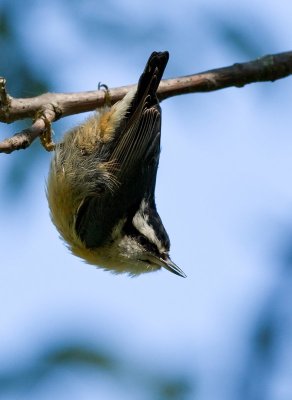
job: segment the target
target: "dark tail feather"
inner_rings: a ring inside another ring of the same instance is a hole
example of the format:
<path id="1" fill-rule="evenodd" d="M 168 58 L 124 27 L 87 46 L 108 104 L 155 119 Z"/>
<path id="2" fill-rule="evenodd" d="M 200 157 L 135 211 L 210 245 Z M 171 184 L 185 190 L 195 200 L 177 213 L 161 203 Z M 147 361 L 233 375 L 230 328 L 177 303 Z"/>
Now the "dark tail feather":
<path id="1" fill-rule="evenodd" d="M 151 80 L 154 75 L 156 76 L 156 80 L 155 84 L 151 88 L 155 94 L 157 90 L 169 58 L 169 54 L 166 50 L 166 52 L 153 52 L 150 56 L 145 67 L 144 71 L 141 76 L 138 83 L 137 92 L 137 96 L 139 96 L 140 92 L 144 92 L 149 84 Z"/>
<path id="2" fill-rule="evenodd" d="M 153 52 L 150 56 L 148 60 L 144 70 L 139 80 L 136 93 L 129 110 L 129 114 L 131 114 L 131 111 L 136 109 L 138 105 L 145 96 L 149 95 L 150 97 L 148 105 L 152 105 L 157 103 L 156 91 L 157 91 L 160 82 L 169 58 L 169 54 L 166 50 L 165 52 Z"/>

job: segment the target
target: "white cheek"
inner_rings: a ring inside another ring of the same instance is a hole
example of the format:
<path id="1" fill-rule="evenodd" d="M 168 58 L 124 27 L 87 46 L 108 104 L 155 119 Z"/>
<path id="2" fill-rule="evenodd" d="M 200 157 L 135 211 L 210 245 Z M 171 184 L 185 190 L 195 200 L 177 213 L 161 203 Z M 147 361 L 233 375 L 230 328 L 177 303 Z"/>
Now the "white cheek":
<path id="1" fill-rule="evenodd" d="M 143 253 L 143 249 L 141 247 L 135 240 L 128 236 L 125 236 L 119 241 L 118 246 L 120 251 L 122 255 L 126 258 L 133 259 L 137 259 Z"/>
<path id="2" fill-rule="evenodd" d="M 142 215 L 140 211 L 138 211 L 135 215 L 133 219 L 133 224 L 138 231 L 143 235 L 151 242 L 156 245 L 159 250 L 162 251 L 163 249 L 162 243 L 159 241 L 152 226 L 148 224 L 148 219 L 143 213 Z"/>

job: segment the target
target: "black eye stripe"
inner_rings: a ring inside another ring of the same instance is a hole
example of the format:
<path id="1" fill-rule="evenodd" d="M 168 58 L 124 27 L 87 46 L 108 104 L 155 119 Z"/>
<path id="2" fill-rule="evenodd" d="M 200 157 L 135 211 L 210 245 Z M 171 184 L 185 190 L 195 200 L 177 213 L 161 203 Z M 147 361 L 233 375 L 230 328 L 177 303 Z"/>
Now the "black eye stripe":
<path id="1" fill-rule="evenodd" d="M 158 254 L 159 256 L 159 251 L 156 245 L 149 241 L 144 235 L 140 233 L 136 227 L 133 225 L 132 220 L 127 220 L 123 228 L 123 233 L 128 236 L 135 238 L 145 249 L 146 250 L 154 254 Z"/>
<path id="2" fill-rule="evenodd" d="M 137 240 L 144 248 L 152 253 L 156 254 L 158 253 L 159 255 L 159 251 L 156 245 L 151 242 L 143 235 L 139 232 L 135 237 Z"/>
<path id="3" fill-rule="evenodd" d="M 160 217 L 158 213 L 157 212 L 154 200 L 152 198 L 152 201 L 148 201 L 144 200 L 143 214 L 148 217 L 147 218 L 147 225 L 152 228 L 158 241 L 159 241 L 166 250 L 169 250 L 170 246 L 170 243 L 168 235 L 164 227 Z"/>

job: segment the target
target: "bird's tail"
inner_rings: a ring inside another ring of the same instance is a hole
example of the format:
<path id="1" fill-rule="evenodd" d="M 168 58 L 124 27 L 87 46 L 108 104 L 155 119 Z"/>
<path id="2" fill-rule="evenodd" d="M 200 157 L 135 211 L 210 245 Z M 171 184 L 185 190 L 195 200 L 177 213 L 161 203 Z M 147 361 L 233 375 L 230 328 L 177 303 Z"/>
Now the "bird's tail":
<path id="1" fill-rule="evenodd" d="M 150 56 L 147 62 L 144 70 L 140 77 L 137 87 L 136 93 L 132 101 L 130 108 L 128 109 L 129 115 L 131 115 L 131 111 L 136 109 L 141 102 L 144 97 L 149 96 L 149 106 L 150 106 L 158 102 L 157 101 L 156 93 L 163 74 L 169 58 L 169 54 L 166 50 L 165 52 L 153 52 Z"/>

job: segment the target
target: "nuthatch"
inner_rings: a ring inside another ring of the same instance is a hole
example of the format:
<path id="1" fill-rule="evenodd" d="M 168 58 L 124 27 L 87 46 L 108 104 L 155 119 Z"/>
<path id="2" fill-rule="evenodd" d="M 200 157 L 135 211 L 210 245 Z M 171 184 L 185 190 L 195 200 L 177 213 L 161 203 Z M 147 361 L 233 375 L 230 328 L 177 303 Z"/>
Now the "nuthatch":
<path id="1" fill-rule="evenodd" d="M 153 52 L 150 57 L 136 87 L 128 92 L 122 100 L 110 107 L 104 107 L 100 112 L 65 134 L 63 142 L 57 144 L 50 170 L 47 185 L 47 194 L 52 220 L 62 237 L 73 253 L 87 262 L 117 273 L 128 272 L 131 276 L 164 268 L 183 277 L 187 276 L 169 257 L 170 243 L 168 235 L 156 210 L 155 197 L 155 185 L 160 152 L 161 120 L 161 110 L 156 93 L 169 57 L 168 52 Z"/>

